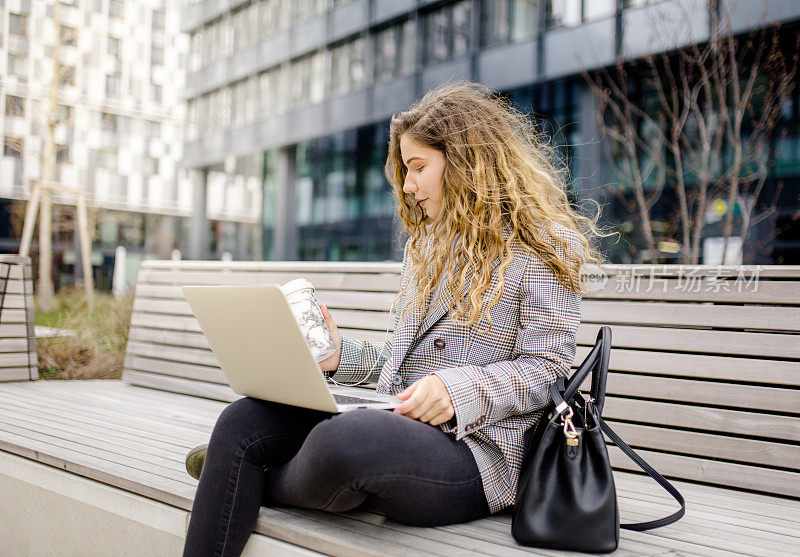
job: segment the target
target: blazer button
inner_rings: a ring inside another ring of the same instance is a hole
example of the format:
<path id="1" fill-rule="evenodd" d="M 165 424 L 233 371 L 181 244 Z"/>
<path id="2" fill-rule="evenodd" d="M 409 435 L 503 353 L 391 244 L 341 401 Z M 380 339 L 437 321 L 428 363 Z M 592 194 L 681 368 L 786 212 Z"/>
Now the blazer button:
<path id="1" fill-rule="evenodd" d="M 394 376 L 393 374 L 391 381 L 394 385 L 398 386 L 402 384 L 403 380 L 401 376 L 402 375 L 396 374 Z"/>
<path id="2" fill-rule="evenodd" d="M 438 349 L 442 349 L 446 346 L 444 345 L 446 344 L 444 340 L 440 338 L 437 338 L 434 342 L 434 346 Z"/>

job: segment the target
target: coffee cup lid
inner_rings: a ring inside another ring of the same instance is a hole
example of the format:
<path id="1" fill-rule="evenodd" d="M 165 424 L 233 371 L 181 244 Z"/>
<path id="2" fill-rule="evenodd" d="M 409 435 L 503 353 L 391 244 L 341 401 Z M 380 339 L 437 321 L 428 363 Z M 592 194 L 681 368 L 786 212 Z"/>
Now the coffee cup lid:
<path id="1" fill-rule="evenodd" d="M 286 297 L 287 296 L 297 291 L 307 288 L 314 289 L 314 287 L 312 283 L 306 279 L 302 278 L 298 278 L 288 282 L 284 284 L 279 287 Z"/>

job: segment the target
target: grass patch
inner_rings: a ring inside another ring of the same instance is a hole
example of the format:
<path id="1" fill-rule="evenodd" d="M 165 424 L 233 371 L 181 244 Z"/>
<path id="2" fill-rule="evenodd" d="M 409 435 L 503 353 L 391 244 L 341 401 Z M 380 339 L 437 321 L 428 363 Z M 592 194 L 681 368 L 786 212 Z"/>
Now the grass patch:
<path id="1" fill-rule="evenodd" d="M 89 312 L 83 288 L 61 288 L 56 297 L 56 309 L 51 312 L 35 312 L 35 324 L 74 331 L 74 335 L 42 338 L 37 339 L 37 352 L 40 377 L 47 379 L 120 379 L 133 303 L 133 293 L 118 298 L 106 293 L 95 293 L 94 309 Z"/>

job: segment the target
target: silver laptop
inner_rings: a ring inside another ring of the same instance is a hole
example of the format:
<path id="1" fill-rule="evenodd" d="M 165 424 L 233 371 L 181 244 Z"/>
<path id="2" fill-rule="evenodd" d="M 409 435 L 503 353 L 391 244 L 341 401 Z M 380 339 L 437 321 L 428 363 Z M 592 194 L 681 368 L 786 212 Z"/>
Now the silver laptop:
<path id="1" fill-rule="evenodd" d="M 257 285 L 253 286 L 183 286 L 182 290 L 194 313 L 232 389 L 240 395 L 297 406 L 336 413 L 361 408 L 393 409 L 402 403 L 392 395 L 382 395 L 362 388 L 329 386 L 311 352 L 278 285 Z"/>

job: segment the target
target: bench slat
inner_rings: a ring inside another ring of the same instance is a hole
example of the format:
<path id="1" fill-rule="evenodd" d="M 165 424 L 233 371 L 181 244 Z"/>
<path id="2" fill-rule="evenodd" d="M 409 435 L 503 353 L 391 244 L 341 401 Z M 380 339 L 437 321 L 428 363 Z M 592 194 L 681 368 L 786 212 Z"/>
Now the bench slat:
<path id="1" fill-rule="evenodd" d="M 0 381 L 18 381 L 34 379 L 35 378 L 34 374 L 39 372 L 36 368 L 25 366 L 27 367 L 18 367 L 0 368 Z"/>
<path id="2" fill-rule="evenodd" d="M 749 464 L 756 464 L 786 468 L 796 467 L 800 460 L 800 445 L 780 443 L 738 438 L 729 436 L 694 432 L 619 422 L 608 420 L 613 430 L 631 446 L 662 450 L 691 456 L 717 458 Z"/>
<path id="3" fill-rule="evenodd" d="M 662 327 L 641 327 L 618 325 L 613 327 L 612 347 L 658 350 L 664 352 L 681 352 L 764 357 L 791 359 L 800 359 L 800 345 L 797 335 L 772 333 L 698 330 Z M 594 324 L 581 324 L 578 330 L 577 342 L 585 345 L 594 344 L 600 325 Z"/>
<path id="4" fill-rule="evenodd" d="M 185 394 L 198 397 L 203 397 L 215 400 L 230 402 L 242 397 L 232 390 L 228 385 L 195 381 L 178 377 L 138 371 L 127 367 L 123 373 L 123 380 L 133 385 L 161 389 L 175 393 Z"/>
<path id="5" fill-rule="evenodd" d="M 222 371 L 217 367 L 212 367 L 145 357 L 134 355 L 136 354 L 127 354 L 125 360 L 125 368 L 128 369 L 158 373 L 200 381 L 223 384 L 227 384 Z"/>
<path id="6" fill-rule="evenodd" d="M 741 305 L 756 304 L 797 305 L 796 301 L 800 299 L 800 281 L 760 280 L 756 283 L 742 283 L 736 284 L 732 281 L 715 282 L 706 280 L 690 283 L 686 281 L 659 279 L 650 283 L 649 276 L 641 278 L 639 284 L 633 283 L 626 279 L 610 278 L 606 284 L 587 295 L 586 299 L 625 300 L 655 300 L 675 302 L 712 302 L 722 304 L 734 304 Z"/>
<path id="7" fill-rule="evenodd" d="M 800 406 L 800 390 L 794 389 L 766 387 L 694 380 L 613 373 L 608 373 L 607 393 L 611 394 L 662 400 L 687 402 L 728 407 L 745 408 L 778 412 L 795 413 Z M 758 419 L 756 415 L 752 419 Z"/>
<path id="8" fill-rule="evenodd" d="M 25 367 L 29 366 L 29 354 L 26 352 L 19 353 L 9 352 L 0 353 L 0 369 L 12 367 Z"/>
<path id="9" fill-rule="evenodd" d="M 800 421 L 796 417 L 768 414 L 755 414 L 751 412 L 679 404 L 675 403 L 632 399 L 609 395 L 602 413 L 606 419 L 628 420 L 644 424 L 653 424 L 709 431 L 718 431 L 749 436 L 800 442 Z"/>
<path id="10" fill-rule="evenodd" d="M 752 358 L 674 353 L 616 348 L 611 352 L 610 369 L 614 371 L 625 371 L 661 375 L 692 377 L 766 384 L 772 384 L 796 386 L 800 375 L 800 361 L 761 360 Z M 577 346 L 573 367 L 585 359 L 592 348 L 587 345 Z"/>
<path id="11" fill-rule="evenodd" d="M 677 455 L 640 449 L 635 452 L 663 475 L 667 477 L 676 477 L 698 481 L 729 485 L 733 487 L 762 491 L 794 497 L 800 497 L 800 474 L 782 470 L 759 468 L 760 467 L 711 460 L 682 455 Z M 617 447 L 609 444 L 608 449 L 612 466 L 625 470 L 640 470 L 636 464 Z"/>
<path id="12" fill-rule="evenodd" d="M 246 272 L 216 273 L 185 271 L 176 271 L 170 272 L 141 270 L 137 281 L 146 284 L 195 285 L 225 285 L 282 284 L 299 277 L 297 273 L 270 273 Z M 317 288 L 331 290 L 346 290 L 396 293 L 400 285 L 399 267 L 396 273 L 379 274 L 361 273 L 339 274 L 323 274 L 303 273 Z"/>
<path id="13" fill-rule="evenodd" d="M 680 304 L 653 302 L 618 302 L 587 300 L 582 305 L 581 321 L 589 323 L 670 326 L 709 328 L 709 324 L 715 329 L 727 328 L 736 329 L 757 329 L 787 332 L 800 332 L 800 307 L 740 306 L 733 306 L 702 304 Z"/>

